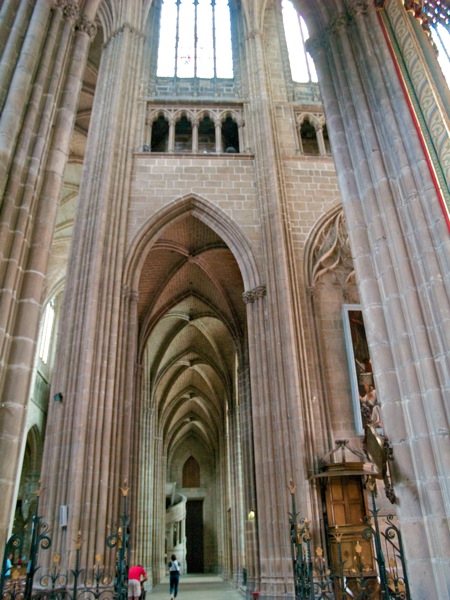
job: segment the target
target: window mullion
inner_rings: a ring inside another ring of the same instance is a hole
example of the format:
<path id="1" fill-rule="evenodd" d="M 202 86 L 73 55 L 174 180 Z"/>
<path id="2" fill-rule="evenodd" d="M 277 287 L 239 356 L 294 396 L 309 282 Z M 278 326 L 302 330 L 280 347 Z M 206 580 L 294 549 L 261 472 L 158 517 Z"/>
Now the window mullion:
<path id="1" fill-rule="evenodd" d="M 312 81 L 312 77 L 309 65 L 305 44 L 305 40 L 303 28 L 302 18 L 300 14 L 298 14 L 299 25 L 300 27 L 300 32 L 305 64 L 306 62 L 306 67 L 308 75 L 308 81 L 310 82 Z"/>
<path id="2" fill-rule="evenodd" d="M 216 2 L 215 0 L 211 0 L 212 12 L 212 25 L 213 33 L 212 31 L 213 39 L 213 74 L 215 80 L 217 77 L 217 68 L 216 45 L 216 25 L 215 14 Z"/>
<path id="3" fill-rule="evenodd" d="M 198 39 L 198 4 L 199 4 L 198 0 L 194 0 L 194 8 L 195 6 L 194 13 L 194 78 L 198 77 L 197 76 L 197 61 Z"/>
<path id="4" fill-rule="evenodd" d="M 177 77 L 178 67 L 178 62 L 179 44 L 179 40 L 180 18 L 180 10 L 181 0 L 176 0 L 177 10 L 176 25 L 176 29 L 175 52 L 175 64 L 174 75 L 175 79 Z"/>

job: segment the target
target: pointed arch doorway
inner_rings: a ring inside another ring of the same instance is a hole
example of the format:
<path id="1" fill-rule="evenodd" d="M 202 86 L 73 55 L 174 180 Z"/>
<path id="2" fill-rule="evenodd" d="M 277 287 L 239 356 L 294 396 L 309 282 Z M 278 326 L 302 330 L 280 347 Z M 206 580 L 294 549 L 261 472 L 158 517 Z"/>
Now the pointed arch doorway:
<path id="1" fill-rule="evenodd" d="M 244 286 L 240 269 L 233 253 L 219 234 L 190 210 L 178 216 L 155 235 L 142 263 L 139 279 L 137 309 L 140 366 L 138 389 L 139 417 L 136 426 L 135 474 L 140 486 L 137 509 L 136 548 L 139 558 L 152 568 L 153 582 L 157 583 L 164 576 L 171 553 L 176 554 L 184 572 L 216 573 L 238 582 L 245 568 L 245 498 L 254 494 L 247 485 L 254 477 L 247 471 L 254 469 L 247 457 L 251 456 L 251 422 L 248 374 L 246 311 L 242 297 Z"/>

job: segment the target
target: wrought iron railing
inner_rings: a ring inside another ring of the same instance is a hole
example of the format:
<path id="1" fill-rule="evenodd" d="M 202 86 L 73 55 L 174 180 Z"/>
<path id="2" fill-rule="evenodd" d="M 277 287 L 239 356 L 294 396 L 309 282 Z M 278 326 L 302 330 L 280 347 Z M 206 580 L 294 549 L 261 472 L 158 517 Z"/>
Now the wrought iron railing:
<path id="1" fill-rule="evenodd" d="M 322 547 L 317 547 L 313 553 L 310 522 L 297 513 L 295 505 L 295 487 L 292 481 L 290 486 L 291 498 L 291 510 L 289 516 L 295 596 L 295 600 L 412 600 L 408 582 L 401 535 L 392 515 L 381 517 L 375 501 L 376 484 L 374 480 L 368 480 L 368 487 L 371 498 L 371 508 L 364 527 L 361 532 L 361 542 L 356 540 L 352 557 L 343 552 L 342 535 L 337 527 L 333 536 L 336 552 L 333 564 L 327 564 Z M 374 562 L 364 557 L 363 544 L 373 543 Z"/>
<path id="2" fill-rule="evenodd" d="M 117 550 L 115 567 L 110 568 L 102 564 L 103 555 L 99 554 L 95 556 L 94 566 L 90 568 L 80 568 L 80 554 L 83 536 L 78 532 L 75 549 L 75 563 L 72 569 L 61 567 L 59 554 L 54 554 L 52 567 L 44 569 L 38 565 L 38 549 L 46 550 L 50 548 L 52 541 L 49 534 L 49 527 L 39 515 L 39 502 L 36 503 L 36 508 L 32 520 L 32 532 L 29 558 L 25 566 L 18 568 L 16 560 L 12 566 L 7 559 L 12 556 L 22 557 L 23 537 L 13 534 L 7 542 L 0 574 L 0 600 L 77 600 L 83 598 L 83 600 L 125 600 L 127 596 L 130 530 L 131 524 L 127 511 L 128 486 L 126 481 L 121 489 L 122 497 L 122 511 L 115 531 L 106 540 L 106 547 Z M 36 495 L 39 501 L 39 490 Z"/>

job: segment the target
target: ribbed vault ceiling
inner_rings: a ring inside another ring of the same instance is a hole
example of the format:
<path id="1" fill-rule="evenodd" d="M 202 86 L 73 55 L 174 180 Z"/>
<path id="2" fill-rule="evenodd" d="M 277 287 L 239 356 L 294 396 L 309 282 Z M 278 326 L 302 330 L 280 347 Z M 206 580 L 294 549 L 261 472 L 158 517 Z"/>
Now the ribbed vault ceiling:
<path id="1" fill-rule="evenodd" d="M 187 435 L 195 436 L 208 450 L 213 451 L 223 433 L 227 407 L 234 399 L 236 360 L 237 353 L 243 342 L 245 327 L 245 306 L 242 299 L 243 283 L 236 260 L 222 239 L 204 223 L 194 216 L 188 214 L 167 227 L 149 252 L 143 265 L 138 292 L 138 316 L 145 355 L 145 368 L 150 381 L 152 403 L 157 409 L 163 439 L 172 447 Z"/>

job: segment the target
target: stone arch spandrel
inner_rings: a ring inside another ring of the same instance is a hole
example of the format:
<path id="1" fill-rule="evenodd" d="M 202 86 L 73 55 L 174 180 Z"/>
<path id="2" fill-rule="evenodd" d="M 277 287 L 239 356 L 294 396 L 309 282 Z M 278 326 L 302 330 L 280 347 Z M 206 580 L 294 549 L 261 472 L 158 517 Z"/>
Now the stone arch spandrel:
<path id="1" fill-rule="evenodd" d="M 351 281 L 350 276 L 354 271 L 349 240 L 346 228 L 342 205 L 337 205 L 320 218 L 311 232 L 305 247 L 305 280 L 312 296 L 314 292 L 314 287 L 318 282 L 322 275 L 335 269 L 340 265 L 344 271 L 348 271 L 349 277 L 344 278 L 343 286 L 347 280 Z M 347 294 L 352 292 L 344 292 Z"/>
<path id="2" fill-rule="evenodd" d="M 190 214 L 206 224 L 222 238 L 232 252 L 239 266 L 244 283 L 245 290 L 253 289 L 262 284 L 255 256 L 249 242 L 237 224 L 220 209 L 205 199 L 195 194 L 189 194 L 177 200 L 151 217 L 140 230 L 135 237 L 130 246 L 124 270 L 124 285 L 128 285 L 133 289 L 137 289 L 140 270 L 149 249 L 164 228 L 175 221 Z"/>

